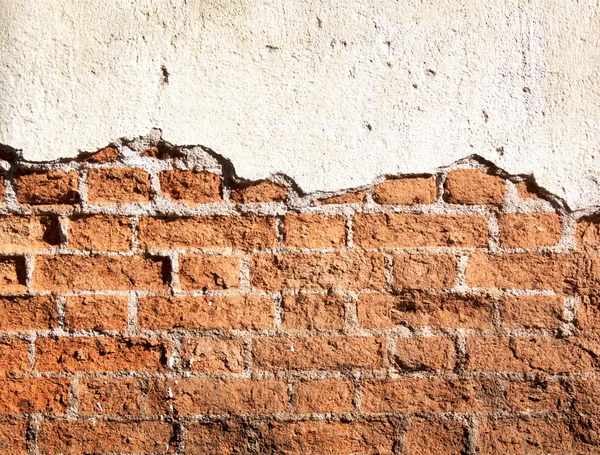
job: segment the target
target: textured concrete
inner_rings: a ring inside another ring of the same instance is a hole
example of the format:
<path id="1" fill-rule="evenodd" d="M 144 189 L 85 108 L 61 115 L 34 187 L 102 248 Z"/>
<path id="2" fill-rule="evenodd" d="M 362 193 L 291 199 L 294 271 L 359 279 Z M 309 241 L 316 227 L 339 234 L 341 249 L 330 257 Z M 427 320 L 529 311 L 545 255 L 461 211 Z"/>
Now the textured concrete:
<path id="1" fill-rule="evenodd" d="M 49 1 L 3 0 L 0 10 L 0 143 L 23 150 L 26 159 L 47 160 L 93 150 L 119 138 L 146 134 L 154 127 L 161 128 L 165 139 L 176 144 L 203 144 L 231 159 L 240 175 L 254 179 L 280 172 L 290 175 L 307 191 L 359 186 L 384 173 L 428 172 L 476 152 L 512 173 L 533 173 L 540 185 L 568 201 L 572 209 L 600 205 L 598 139 L 600 112 L 599 65 L 600 16 L 597 1 L 531 0 L 394 1 L 340 0 L 162 0 L 98 2 L 87 0 Z"/>

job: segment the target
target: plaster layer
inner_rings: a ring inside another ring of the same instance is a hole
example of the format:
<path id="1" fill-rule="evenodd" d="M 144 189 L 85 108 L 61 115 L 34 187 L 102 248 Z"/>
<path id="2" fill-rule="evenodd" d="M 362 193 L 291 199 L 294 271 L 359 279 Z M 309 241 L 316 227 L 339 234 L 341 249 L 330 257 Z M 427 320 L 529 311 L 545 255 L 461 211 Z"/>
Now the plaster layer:
<path id="1" fill-rule="evenodd" d="M 48 1 L 3 0 L 0 10 L 0 100 L 0 142 L 20 150 L 28 160 L 50 160 L 96 149 L 119 138 L 140 136 L 157 126 L 167 141 L 177 144 L 202 144 L 233 160 L 240 176 L 256 180 L 280 171 L 292 177 L 306 192 L 362 186 L 382 174 L 429 172 L 475 152 L 514 174 L 533 173 L 538 183 L 576 209 L 600 205 L 598 139 L 600 113 L 599 64 L 600 17 L 597 1 L 523 0 L 402 1 L 318 0 L 162 0 L 98 2 L 87 0 Z"/>

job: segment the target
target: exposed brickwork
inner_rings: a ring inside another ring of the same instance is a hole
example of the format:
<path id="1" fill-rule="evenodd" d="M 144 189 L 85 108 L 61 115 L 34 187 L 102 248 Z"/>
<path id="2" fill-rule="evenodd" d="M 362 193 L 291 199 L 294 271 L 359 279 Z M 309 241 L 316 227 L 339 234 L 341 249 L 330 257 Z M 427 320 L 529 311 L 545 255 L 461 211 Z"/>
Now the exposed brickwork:
<path id="1" fill-rule="evenodd" d="M 572 213 L 557 199 L 549 200 L 519 176 L 504 178 L 476 162 L 465 162 L 435 175 L 394 177 L 337 195 L 302 194 L 283 178 L 255 182 L 241 181 L 227 162 L 202 149 L 176 148 L 146 141 L 139 145 L 120 143 L 81 159 L 38 165 L 22 162 L 3 163 L 4 197 L 0 202 L 0 453 L 31 455 L 86 454 L 374 455 L 469 454 L 538 454 L 565 455 L 600 453 L 600 223 L 597 213 Z"/>

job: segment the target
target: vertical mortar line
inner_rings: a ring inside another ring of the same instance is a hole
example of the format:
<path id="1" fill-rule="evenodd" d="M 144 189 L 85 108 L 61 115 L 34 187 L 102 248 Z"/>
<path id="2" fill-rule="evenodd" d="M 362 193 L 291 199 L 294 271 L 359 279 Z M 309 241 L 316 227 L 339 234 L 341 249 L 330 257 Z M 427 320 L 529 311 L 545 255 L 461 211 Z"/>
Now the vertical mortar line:
<path id="1" fill-rule="evenodd" d="M 447 176 L 447 172 L 442 172 L 435 174 L 435 177 L 437 185 L 437 193 L 436 203 L 442 204 L 444 203 L 444 199 L 443 199 L 445 187 L 445 183 Z"/>
<path id="2" fill-rule="evenodd" d="M 456 332 L 455 343 L 455 347 L 457 355 L 456 364 L 456 372 L 461 372 L 464 370 L 467 360 L 467 337 L 464 329 L 457 329 Z"/>
<path id="3" fill-rule="evenodd" d="M 560 215 L 561 223 L 561 237 L 560 241 L 558 245 L 563 248 L 564 248 L 565 252 L 573 252 L 577 250 L 577 242 L 576 238 L 577 226 L 577 221 L 572 215 L 564 214 Z"/>
<path id="4" fill-rule="evenodd" d="M 471 414 L 466 416 L 467 434 L 467 455 L 477 455 L 478 430 L 478 421 L 475 415 Z"/>
<path id="5" fill-rule="evenodd" d="M 131 246 L 131 251 L 135 253 L 140 253 L 141 251 L 139 246 L 138 239 L 137 240 L 138 234 L 139 216 L 132 216 L 131 218 L 130 216 L 131 228 L 131 240 L 130 238 Z"/>
<path id="6" fill-rule="evenodd" d="M 69 393 L 70 395 L 70 404 L 67 410 L 67 419 L 72 420 L 77 419 L 79 412 L 79 396 L 80 378 L 78 372 L 72 376 Z"/>
<path id="7" fill-rule="evenodd" d="M 182 455 L 185 454 L 185 433 L 186 429 L 183 421 L 178 420 L 174 422 L 174 426 L 176 426 L 177 441 L 176 439 L 177 446 L 175 450 L 178 455 Z"/>
<path id="8" fill-rule="evenodd" d="M 284 215 L 278 215 L 274 217 L 275 228 L 277 241 L 276 249 L 282 250 L 285 246 L 285 219 Z"/>
<path id="9" fill-rule="evenodd" d="M 348 334 L 360 330 L 360 324 L 358 316 L 358 302 L 359 296 L 353 291 L 345 291 L 343 296 L 344 302 L 344 324 L 343 331 Z"/>
<path id="10" fill-rule="evenodd" d="M 33 281 L 33 277 L 35 265 L 35 255 L 30 253 L 24 253 L 25 271 L 25 284 L 28 293 L 34 292 L 33 285 L 34 285 Z"/>
<path id="11" fill-rule="evenodd" d="M 166 255 L 169 259 L 170 263 L 170 267 L 169 288 L 172 295 L 178 294 L 176 293 L 181 290 L 179 278 L 179 253 L 176 251 L 169 251 Z"/>
<path id="12" fill-rule="evenodd" d="M 353 220 L 354 214 L 347 214 L 345 215 L 346 221 L 345 225 L 346 237 L 346 245 L 349 249 L 354 247 L 353 232 Z"/>
<path id="13" fill-rule="evenodd" d="M 469 259 L 469 255 L 461 254 L 456 257 L 456 281 L 454 289 L 463 292 L 469 289 L 468 288 L 466 277 L 466 272 Z"/>
<path id="14" fill-rule="evenodd" d="M 31 336 L 28 339 L 29 343 L 28 348 L 28 357 L 29 371 L 30 373 L 34 371 L 35 369 L 35 354 L 36 350 L 35 347 L 35 343 L 37 338 L 37 334 L 35 332 L 31 332 Z"/>
<path id="15" fill-rule="evenodd" d="M 28 455 L 38 455 L 39 451 L 38 446 L 38 437 L 40 422 L 42 417 L 39 413 L 35 413 L 29 417 L 27 424 L 26 437 L 26 448 Z"/>
<path id="16" fill-rule="evenodd" d="M 488 247 L 491 253 L 498 252 L 500 249 L 500 232 L 498 218 L 498 214 L 494 211 L 490 211 L 488 215 L 489 236 L 488 243 Z"/>
<path id="17" fill-rule="evenodd" d="M 61 295 L 56 297 L 56 301 L 57 317 L 58 326 L 61 330 L 65 330 L 65 321 L 66 301 L 67 297 Z"/>
<path id="18" fill-rule="evenodd" d="M 68 236 L 69 238 L 68 232 L 69 224 L 67 216 L 62 215 L 58 217 L 59 236 L 60 240 L 59 250 L 64 251 L 68 250 Z"/>
<path id="19" fill-rule="evenodd" d="M 388 252 L 384 252 L 384 273 L 385 279 L 384 290 L 389 292 L 393 291 L 395 282 L 394 275 L 394 255 Z"/>
<path id="20" fill-rule="evenodd" d="M 243 254 L 239 256 L 240 264 L 240 279 L 239 286 L 241 291 L 250 291 L 251 289 L 250 276 L 250 272 L 251 254 Z"/>
<path id="21" fill-rule="evenodd" d="M 15 183 L 16 176 L 14 170 L 10 169 L 5 175 L 4 184 L 5 193 L 4 194 L 4 203 L 7 209 L 12 213 L 22 213 L 21 208 L 16 196 Z"/>
<path id="22" fill-rule="evenodd" d="M 395 369 L 395 360 L 397 347 L 397 343 L 398 335 L 394 334 L 388 334 L 385 338 L 387 346 L 387 376 L 389 377 L 390 373 Z M 415 336 L 412 333 L 411 336 Z"/>
<path id="23" fill-rule="evenodd" d="M 282 331 L 283 307 L 283 297 L 281 291 L 278 291 L 273 294 L 274 314 L 274 327 L 276 331 Z"/>
<path id="24" fill-rule="evenodd" d="M 243 338 L 244 346 L 243 358 L 244 360 L 244 371 L 248 376 L 252 376 L 253 370 L 253 336 L 251 332 L 247 332 Z"/>
<path id="25" fill-rule="evenodd" d="M 352 381 L 354 389 L 353 400 L 354 408 L 354 412 L 358 414 L 361 412 L 361 408 L 362 402 L 361 404 L 362 381 L 362 374 L 360 371 L 352 372 Z"/>
<path id="26" fill-rule="evenodd" d="M 88 202 L 88 185 L 87 187 L 88 167 L 82 167 L 79 172 L 79 190 L 80 200 L 82 211 L 87 211 L 88 207 L 87 200 Z"/>
<path id="27" fill-rule="evenodd" d="M 131 334 L 138 333 L 138 299 L 139 297 L 137 291 L 130 291 L 128 297 L 128 321 L 127 319 L 128 330 Z"/>
<path id="28" fill-rule="evenodd" d="M 576 295 L 574 296 L 567 296 L 563 297 L 564 312 L 563 317 L 564 320 L 563 325 L 563 329 L 567 334 L 571 335 L 575 329 L 574 322 L 577 316 L 578 310 L 581 303 L 581 297 Z"/>
<path id="29" fill-rule="evenodd" d="M 494 297 L 492 305 L 492 326 L 499 332 L 501 332 L 502 328 L 502 300 L 505 297 Z"/>

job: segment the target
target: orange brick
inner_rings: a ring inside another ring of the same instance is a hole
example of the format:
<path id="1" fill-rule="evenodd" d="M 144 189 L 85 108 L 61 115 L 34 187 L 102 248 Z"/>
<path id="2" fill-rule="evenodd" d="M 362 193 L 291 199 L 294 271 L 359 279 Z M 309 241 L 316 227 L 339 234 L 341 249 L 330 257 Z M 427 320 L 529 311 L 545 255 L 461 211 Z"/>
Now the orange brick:
<path id="1" fill-rule="evenodd" d="M 394 412 L 420 413 L 425 412 L 488 412 L 497 410 L 501 393 L 499 386 L 496 381 L 489 379 L 459 379 L 455 380 L 439 378 L 402 378 L 398 379 L 376 380 L 367 381 L 362 385 L 361 400 L 361 408 L 363 412 L 371 413 Z"/>
<path id="2" fill-rule="evenodd" d="M 29 366 L 28 354 L 29 352 L 29 342 L 23 339 L 11 338 L 0 338 L 0 375 L 4 376 L 7 374 L 28 372 Z"/>
<path id="3" fill-rule="evenodd" d="M 493 306 L 490 298 L 483 296 L 479 296 L 449 293 L 434 293 L 418 291 L 403 291 L 396 294 L 372 293 L 361 294 L 358 303 L 358 318 L 361 326 L 367 328 L 391 328 L 399 326 L 418 327 L 441 327 L 486 329 L 492 327 L 492 318 Z"/>
<path id="4" fill-rule="evenodd" d="M 569 387 L 571 389 L 573 397 L 573 410 L 578 413 L 594 415 L 600 414 L 600 382 L 596 379 L 578 379 L 570 382 Z"/>
<path id="5" fill-rule="evenodd" d="M 437 198 L 437 185 L 434 176 L 428 176 L 426 177 L 410 177 L 389 179 L 373 188 L 373 200 L 379 204 L 390 205 L 398 205 L 433 204 Z"/>
<path id="6" fill-rule="evenodd" d="M 194 255 L 181 255 L 179 258 L 179 275 L 181 288 L 185 290 L 198 289 L 206 290 L 235 288 L 239 287 L 240 275 L 240 258 L 236 256 Z"/>
<path id="7" fill-rule="evenodd" d="M 101 164 L 107 163 L 114 162 L 119 158 L 120 154 L 117 149 L 111 147 L 107 147 L 89 156 L 84 162 L 90 163 Z"/>
<path id="8" fill-rule="evenodd" d="M 344 326 L 344 299 L 342 295 L 338 294 L 329 293 L 325 295 L 319 294 L 308 294 L 288 295 L 284 296 L 282 306 L 282 326 L 287 329 L 328 330 L 341 330 Z"/>
<path id="9" fill-rule="evenodd" d="M 235 421 L 216 421 L 212 422 L 191 422 L 186 424 L 185 439 L 186 455 L 235 455 L 248 453 L 250 441 L 251 428 L 241 422 Z"/>
<path id="10" fill-rule="evenodd" d="M 25 266 L 23 258 L 19 257 L 0 257 L 0 290 L 4 293 L 20 293 L 25 291 Z"/>
<path id="11" fill-rule="evenodd" d="M 60 231 L 57 218 L 52 216 L 28 216 L 4 215 L 0 217 L 0 251 L 3 253 L 15 253 L 32 252 L 55 247 L 60 244 Z"/>
<path id="12" fill-rule="evenodd" d="M 533 183 L 525 181 L 521 181 L 515 185 L 517 192 L 518 196 L 523 199 L 539 199 L 539 188 Z"/>
<path id="13" fill-rule="evenodd" d="M 546 329 L 556 329 L 561 327 L 563 323 L 563 316 L 564 308 L 562 296 L 518 296 L 516 297 L 506 297 L 500 300 L 500 317 L 502 326 L 508 328 L 520 328 L 529 329 L 533 328 Z"/>
<path id="14" fill-rule="evenodd" d="M 242 204 L 248 203 L 269 202 L 282 202 L 286 200 L 287 196 L 287 188 L 276 183 L 265 181 L 260 182 L 253 182 L 250 184 L 245 184 L 231 189 L 231 201 Z"/>
<path id="15" fill-rule="evenodd" d="M 83 330 L 125 330 L 128 326 L 128 298 L 124 296 L 108 295 L 87 295 L 83 296 L 71 296 L 67 297 L 65 307 L 65 326 L 70 329 Z"/>
<path id="16" fill-rule="evenodd" d="M 187 338 L 182 341 L 182 350 L 181 357 L 185 367 L 191 371 L 202 372 L 223 372 L 238 373 L 243 371 L 244 367 L 244 341 L 239 339 L 224 340 L 213 338 Z"/>
<path id="17" fill-rule="evenodd" d="M 304 254 L 270 255 L 263 254 L 253 256 L 251 266 L 251 282 L 254 287 L 267 290 L 291 289 L 296 290 L 301 288 L 308 289 L 377 289 L 383 287 L 385 280 L 384 258 L 382 254 L 374 253 L 330 253 L 308 255 Z"/>
<path id="18" fill-rule="evenodd" d="M 142 150 L 141 154 L 143 157 L 156 158 L 154 159 L 166 160 L 184 157 L 185 155 L 182 149 L 168 145 L 163 142 L 161 142 L 155 146 L 149 147 Z"/>
<path id="19" fill-rule="evenodd" d="M 446 289 L 455 287 L 457 274 L 456 267 L 456 257 L 451 255 L 430 255 L 424 254 L 416 255 L 400 254 L 394 256 L 394 283 L 396 287 L 411 289 Z"/>
<path id="20" fill-rule="evenodd" d="M 224 217 L 225 216 L 209 217 L 203 217 L 177 218 L 144 218 L 140 219 L 138 239 L 142 248 L 153 250 L 158 249 L 189 248 L 231 248 L 249 250 L 274 247 L 277 241 L 273 217 L 244 216 Z"/>
<path id="21" fill-rule="evenodd" d="M 68 240 L 68 248 L 76 250 L 99 251 L 127 251 L 131 248 L 132 232 L 131 220 L 127 217 L 123 216 L 99 215 L 91 216 L 74 216 L 69 219 Z"/>
<path id="22" fill-rule="evenodd" d="M 500 241 L 501 247 L 533 247 L 554 246 L 561 240 L 561 224 L 560 217 L 554 213 L 512 213 L 499 216 Z"/>
<path id="23" fill-rule="evenodd" d="M 202 296 L 198 297 L 149 297 L 140 299 L 138 303 L 138 312 L 139 322 L 142 329 L 162 330 L 175 329 L 222 329 L 257 330 L 269 328 L 274 322 L 274 303 L 270 298 L 254 296 L 215 296 L 209 297 Z"/>
<path id="24" fill-rule="evenodd" d="M 318 413 L 329 413 L 352 412 L 354 409 L 353 401 L 354 395 L 354 388 L 350 380 L 334 378 L 336 379 L 323 379 L 295 382 L 292 389 L 292 405 L 294 412 L 299 414 Z"/>
<path id="25" fill-rule="evenodd" d="M 53 296 L 47 295 L 42 296 L 26 297 L 0 297 L 0 330 L 5 331 L 40 330 L 48 330 L 58 326 L 58 319 L 56 302 Z"/>
<path id="26" fill-rule="evenodd" d="M 507 380 L 505 384 L 506 403 L 509 411 L 516 412 L 553 412 L 566 411 L 570 406 L 570 398 L 559 382 L 544 380 L 538 376 L 535 381 Z"/>
<path id="27" fill-rule="evenodd" d="M 93 168 L 88 171 L 87 183 L 88 189 L 88 202 L 92 204 L 103 204 L 147 202 L 150 200 L 151 190 L 150 176 L 147 172 L 141 169 L 131 168 Z"/>
<path id="28" fill-rule="evenodd" d="M 173 199 L 198 204 L 204 203 L 217 202 L 221 200 L 221 177 L 214 173 L 204 171 L 182 170 L 167 170 L 160 172 L 159 177 L 161 190 Z"/>
<path id="29" fill-rule="evenodd" d="M 4 420 L 0 422 L 0 446 L 3 453 L 13 455 L 28 455 L 27 446 L 27 420 Z"/>
<path id="30" fill-rule="evenodd" d="M 454 247 L 486 247 L 488 243 L 489 231 L 487 217 L 476 215 L 443 215 L 423 214 L 378 213 L 374 214 L 357 214 L 354 219 L 354 241 L 356 245 L 365 248 L 403 248 L 443 246 Z"/>
<path id="31" fill-rule="evenodd" d="M 268 370 L 314 370 L 349 369 L 373 369 L 382 368 L 387 365 L 386 355 L 386 342 L 384 338 L 374 337 L 328 336 L 320 337 L 294 338 L 265 337 L 258 338 L 253 341 L 254 366 L 259 369 Z"/>
<path id="32" fill-rule="evenodd" d="M 33 280 L 35 289 L 69 292 L 79 290 L 133 290 L 137 289 L 160 290 L 166 288 L 166 283 L 169 277 L 165 275 L 165 259 L 157 257 L 129 256 L 98 256 L 76 255 L 62 255 L 58 256 L 36 256 Z"/>
<path id="33" fill-rule="evenodd" d="M 285 245 L 289 247 L 296 248 L 322 249 L 329 248 L 341 248 L 345 246 L 346 238 L 346 221 L 344 217 L 338 216 L 331 216 L 303 213 L 305 214 L 289 214 L 285 216 L 284 229 Z"/>
<path id="34" fill-rule="evenodd" d="M 492 175 L 487 174 L 479 169 L 460 169 L 449 172 L 445 182 L 444 201 L 455 204 L 478 205 L 502 205 L 506 189 L 506 183 L 502 178 Z"/>
<path id="35" fill-rule="evenodd" d="M 184 416 L 207 414 L 269 414 L 282 412 L 286 410 L 288 399 L 287 385 L 284 381 L 274 380 L 234 379 L 229 380 L 206 378 L 180 378 L 176 380 L 159 380 L 152 382 L 148 396 L 148 409 L 151 414 L 158 415 L 174 414 Z"/>
<path id="36" fill-rule="evenodd" d="M 452 420 L 421 419 L 411 420 L 407 433 L 405 437 L 404 450 L 404 455 L 444 454 L 442 455 L 462 455 L 467 453 L 467 433 L 466 429 L 462 423 Z"/>
<path id="37" fill-rule="evenodd" d="M 42 372 L 111 372 L 134 371 L 158 371 L 163 369 L 171 347 L 170 342 L 158 339 L 93 337 L 60 337 L 56 338 L 37 338 L 35 343 L 36 355 L 36 370 Z"/>
<path id="38" fill-rule="evenodd" d="M 398 338 L 396 344 L 395 361 L 399 369 L 411 371 L 453 371 L 456 360 L 456 354 L 454 344 L 451 339 L 444 337 L 426 337 L 424 338 Z"/>
<path id="39" fill-rule="evenodd" d="M 17 177 L 15 181 L 15 191 L 18 202 L 31 205 L 70 204 L 78 203 L 80 199 L 78 191 L 78 181 L 79 177 L 77 171 L 66 172 L 58 171 L 36 172 L 23 174 Z"/>
<path id="40" fill-rule="evenodd" d="M 29 414 L 33 413 L 62 414 L 66 413 L 70 401 L 69 392 L 69 381 L 65 379 L 35 378 L 14 379 L 0 379 L 0 414 Z"/>
<path id="41" fill-rule="evenodd" d="M 75 420 L 64 421 L 58 420 L 46 420 L 41 422 L 38 434 L 38 446 L 41 454 L 50 455 L 109 454 L 117 453 L 132 454 L 152 454 L 173 453 L 176 449 L 176 445 L 172 444 L 174 433 L 172 424 L 160 421 L 147 421 L 125 422 L 97 420 L 87 420 L 83 421 Z"/>
<path id="42" fill-rule="evenodd" d="M 590 336 L 595 337 L 600 330 L 600 299 L 596 296 L 584 296 L 578 306 L 574 323 L 577 328 L 580 329 L 583 336 Z"/>
<path id="43" fill-rule="evenodd" d="M 87 379 L 83 378 L 79 380 L 79 414 L 84 415 L 141 415 L 145 413 L 145 395 L 143 382 L 138 379 L 129 378 L 109 379 L 111 378 Z"/>
<path id="44" fill-rule="evenodd" d="M 353 191 L 349 192 L 343 193 L 339 195 L 322 198 L 319 199 L 315 202 L 320 205 L 323 204 L 363 204 L 365 196 L 365 191 Z"/>
<path id="45" fill-rule="evenodd" d="M 576 238 L 578 249 L 590 253 L 597 253 L 600 249 L 600 215 L 594 215 L 592 216 L 583 218 L 577 222 Z"/>

